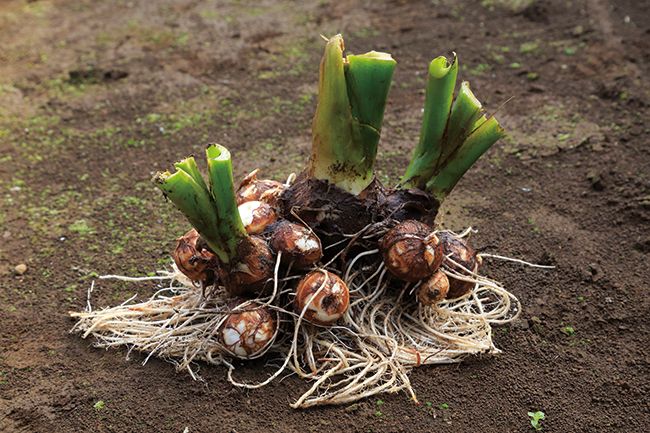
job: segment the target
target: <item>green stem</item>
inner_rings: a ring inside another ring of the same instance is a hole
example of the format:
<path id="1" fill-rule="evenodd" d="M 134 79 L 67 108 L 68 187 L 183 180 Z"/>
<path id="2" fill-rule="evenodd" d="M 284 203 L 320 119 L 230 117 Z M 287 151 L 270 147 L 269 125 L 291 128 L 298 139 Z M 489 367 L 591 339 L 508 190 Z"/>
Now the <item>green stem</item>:
<path id="1" fill-rule="evenodd" d="M 241 240 L 248 236 L 245 229 L 240 216 L 237 205 L 232 172 L 232 165 L 230 153 L 225 147 L 217 144 L 212 144 L 207 147 L 206 152 L 209 179 L 210 191 L 213 200 L 216 205 L 216 212 L 218 225 L 217 227 L 224 247 L 228 252 L 229 259 L 236 258 L 237 252 L 237 246 Z"/>
<path id="2" fill-rule="evenodd" d="M 179 169 L 174 174 L 167 172 L 157 174 L 154 179 L 155 183 L 163 192 L 186 217 L 193 227 L 197 230 L 208 245 L 218 256 L 220 260 L 228 262 L 229 254 L 222 246 L 221 237 L 218 230 L 217 217 L 211 197 L 206 188 L 195 181 L 195 179 L 183 169 Z M 185 160 L 179 164 L 186 167 Z"/>
<path id="3" fill-rule="evenodd" d="M 448 121 L 458 69 L 458 63 L 455 54 L 451 63 L 443 56 L 437 57 L 430 63 L 428 71 L 428 81 L 426 90 L 424 111 L 420 139 L 401 182 L 405 185 L 424 188 L 428 179 L 432 177 L 438 164 L 440 157 L 443 152 L 443 138 Z"/>
<path id="4" fill-rule="evenodd" d="M 488 150 L 496 141 L 504 135 L 504 131 L 494 117 L 490 117 L 483 121 L 477 129 L 472 132 L 454 154 L 451 155 L 450 159 L 437 175 L 430 180 L 426 185 L 426 190 L 441 202 L 448 195 L 459 180 L 484 152 Z"/>
<path id="5" fill-rule="evenodd" d="M 309 174 L 316 178 L 326 180 L 353 194 L 357 194 L 367 187 L 373 179 L 373 170 L 386 100 L 396 62 L 388 54 L 372 52 L 343 59 L 344 44 L 341 35 L 337 35 L 328 40 L 320 66 L 319 95 L 317 107 L 312 126 L 313 143 Z"/>
<path id="6" fill-rule="evenodd" d="M 470 131 L 474 131 L 479 128 L 482 124 L 486 122 L 488 119 L 486 115 L 482 114 L 476 121 L 470 129 Z"/>
<path id="7" fill-rule="evenodd" d="M 195 160 L 193 156 L 190 156 L 174 164 L 175 168 L 179 169 L 185 172 L 192 177 L 195 182 L 200 186 L 206 190 L 208 189 L 203 178 L 199 170 Z"/>
<path id="8" fill-rule="evenodd" d="M 475 97 L 470 88 L 469 82 L 463 81 L 452 106 L 446 133 L 446 144 L 443 149 L 438 167 L 443 166 L 446 160 L 463 142 L 471 132 L 475 129 L 474 125 L 478 119 L 482 116 L 482 106 L 479 100 Z"/>
<path id="9" fill-rule="evenodd" d="M 366 125 L 378 132 L 376 141 L 368 146 L 376 149 L 382 125 L 386 102 L 396 63 L 390 54 L 372 51 L 361 55 L 350 55 L 346 56 L 345 75 L 348 96 L 353 116 L 362 125 Z"/>

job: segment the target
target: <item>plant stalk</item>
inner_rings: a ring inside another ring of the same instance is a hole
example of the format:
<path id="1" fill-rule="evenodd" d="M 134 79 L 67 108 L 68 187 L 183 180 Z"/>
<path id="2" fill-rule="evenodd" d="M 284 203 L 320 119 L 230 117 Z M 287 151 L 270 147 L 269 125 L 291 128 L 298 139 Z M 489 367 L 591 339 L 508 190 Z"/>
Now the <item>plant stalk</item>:
<path id="1" fill-rule="evenodd" d="M 174 167 L 185 172 L 192 177 L 193 180 L 201 187 L 206 190 L 208 189 L 203 178 L 199 170 L 195 160 L 193 156 L 190 156 L 174 164 Z"/>
<path id="2" fill-rule="evenodd" d="M 241 240 L 248 236 L 241 220 L 236 201 L 230 153 L 226 148 L 217 144 L 212 144 L 207 147 L 206 152 L 209 180 L 209 188 L 201 174 L 193 157 L 189 157 L 174 164 L 177 170 L 174 174 L 167 172 L 157 174 L 154 179 L 157 185 L 184 215 L 218 257 L 221 263 L 228 264 L 238 258 L 238 246 Z"/>
<path id="3" fill-rule="evenodd" d="M 218 226 L 217 228 L 224 246 L 227 250 L 229 254 L 229 259 L 236 258 L 237 252 L 237 246 L 241 240 L 248 236 L 240 216 L 236 200 L 232 170 L 232 165 L 230 153 L 225 147 L 217 144 L 210 144 L 206 149 L 209 183 L 209 188 L 213 201 L 216 205 L 216 211 Z"/>
<path id="4" fill-rule="evenodd" d="M 447 159 L 463 142 L 471 132 L 475 129 L 474 125 L 478 119 L 482 116 L 482 105 L 479 100 L 475 97 L 470 88 L 469 82 L 463 81 L 452 106 L 446 133 L 446 142 L 443 149 L 438 167 L 442 166 Z"/>
<path id="5" fill-rule="evenodd" d="M 356 56 L 343 57 L 344 43 L 341 35 L 337 35 L 328 40 L 320 66 L 319 95 L 317 107 L 312 126 L 312 154 L 308 173 L 313 177 L 328 181 L 353 194 L 358 194 L 370 184 L 374 176 L 373 170 L 386 100 L 396 62 L 388 54 L 372 52 Z"/>
<path id="6" fill-rule="evenodd" d="M 440 201 L 443 201 L 461 178 L 484 152 L 488 150 L 496 141 L 504 135 L 504 131 L 497 121 L 493 116 L 483 121 L 477 129 L 472 132 L 454 154 L 451 155 L 450 159 L 437 175 L 432 178 L 426 185 L 426 190 Z"/>
<path id="7" fill-rule="evenodd" d="M 175 173 L 166 172 L 157 174 L 154 178 L 155 183 L 172 202 L 186 217 L 192 226 L 197 230 L 208 245 L 222 261 L 229 261 L 229 252 L 224 249 L 218 229 L 217 215 L 210 195 L 205 187 L 197 183 L 192 176 L 182 169 L 178 169 Z"/>
<path id="8" fill-rule="evenodd" d="M 449 117 L 458 70 L 458 62 L 455 53 L 453 59 L 450 63 L 444 55 L 436 58 L 429 64 L 424 112 L 419 141 L 402 180 L 403 185 L 424 189 L 428 180 L 433 176 L 443 151 L 444 140 L 443 140 Z"/>

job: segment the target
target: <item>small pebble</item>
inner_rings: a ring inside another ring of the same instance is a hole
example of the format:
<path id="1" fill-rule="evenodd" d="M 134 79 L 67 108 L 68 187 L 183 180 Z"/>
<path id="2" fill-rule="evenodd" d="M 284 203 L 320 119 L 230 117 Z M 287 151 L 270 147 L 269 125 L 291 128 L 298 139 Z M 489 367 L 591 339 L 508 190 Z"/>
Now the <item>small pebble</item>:
<path id="1" fill-rule="evenodd" d="M 592 189 L 596 191 L 601 191 L 605 189 L 605 187 L 601 174 L 598 173 L 594 171 L 590 171 L 587 175 L 587 179 L 591 184 Z"/>
<path id="2" fill-rule="evenodd" d="M 27 270 L 27 265 L 23 263 L 22 263 L 15 266 L 14 271 L 16 275 L 24 275 Z"/>
<path id="3" fill-rule="evenodd" d="M 348 413 L 357 411 L 359 408 L 359 404 L 355 403 L 354 403 L 344 409 L 345 412 L 349 412 Z"/>
<path id="4" fill-rule="evenodd" d="M 515 329 L 527 330 L 530 328 L 530 324 L 528 320 L 518 320 L 513 323 L 512 327 Z"/>
<path id="5" fill-rule="evenodd" d="M 572 34 L 575 36 L 579 36 L 583 34 L 584 32 L 585 31 L 583 26 L 581 25 L 577 25 L 579 26 L 574 27 L 572 31 Z"/>

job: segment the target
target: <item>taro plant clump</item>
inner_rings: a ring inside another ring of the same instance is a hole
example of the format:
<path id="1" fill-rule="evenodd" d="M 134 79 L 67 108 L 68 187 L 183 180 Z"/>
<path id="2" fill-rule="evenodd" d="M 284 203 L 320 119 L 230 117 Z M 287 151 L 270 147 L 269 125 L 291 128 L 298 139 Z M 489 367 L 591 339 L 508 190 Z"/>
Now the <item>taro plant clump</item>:
<path id="1" fill-rule="evenodd" d="M 167 279 L 170 283 L 145 302 L 74 314 L 80 320 L 75 329 L 96 336 L 101 347 L 125 346 L 170 360 L 197 379 L 196 360 L 227 366 L 230 383 L 248 389 L 258 388 L 289 372 L 310 381 L 310 388 L 291 404 L 298 408 L 327 404 L 346 404 L 382 393 L 404 390 L 417 402 L 407 371 L 420 365 L 458 362 L 466 355 L 498 352 L 492 341 L 491 323 L 509 323 L 522 310 L 517 299 L 498 283 L 478 273 L 484 257 L 504 258 L 475 251 L 467 241 L 468 230 L 460 234 L 434 228 L 438 209 L 464 174 L 505 133 L 494 116 L 487 114 L 466 81 L 458 84 L 459 58 L 436 57 L 429 65 L 423 118 L 418 143 L 398 185 L 384 186 L 375 176 L 374 169 L 386 105 L 396 62 L 390 54 L 372 51 L 360 55 L 346 54 L 341 34 L 328 39 L 320 66 L 318 103 L 313 121 L 311 157 L 300 174 L 289 176 L 287 182 L 259 178 L 256 169 L 235 186 L 230 152 L 218 143 L 206 146 L 207 176 L 202 175 L 193 156 L 177 161 L 174 172 L 157 173 L 153 181 L 186 218 L 192 229 L 179 237 L 172 253 L 174 270 L 138 280 Z M 233 358 L 254 359 L 270 351 L 281 354 L 277 370 L 258 384 L 235 378 Z"/>

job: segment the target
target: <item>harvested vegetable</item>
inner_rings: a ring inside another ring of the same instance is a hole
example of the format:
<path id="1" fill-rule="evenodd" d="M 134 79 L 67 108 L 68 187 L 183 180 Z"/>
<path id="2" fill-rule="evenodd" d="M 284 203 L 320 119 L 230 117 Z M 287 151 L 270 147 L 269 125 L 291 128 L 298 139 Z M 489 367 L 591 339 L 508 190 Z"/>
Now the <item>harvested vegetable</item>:
<path id="1" fill-rule="evenodd" d="M 247 293 L 261 293 L 272 278 L 273 274 L 274 256 L 266 241 L 262 238 L 257 236 L 251 236 L 243 239 L 238 245 L 237 254 L 238 260 L 228 266 L 222 265 L 218 267 L 217 272 L 220 281 L 232 296 L 238 296 Z"/>
<path id="2" fill-rule="evenodd" d="M 383 188 L 374 177 L 374 166 L 388 92 L 396 63 L 389 54 L 372 51 L 362 55 L 343 57 L 344 45 L 342 35 L 336 35 L 328 40 L 320 67 L 318 103 L 312 125 L 312 154 L 308 166 L 293 185 L 283 194 L 284 213 L 289 214 L 293 208 L 299 218 L 322 235 L 327 233 L 332 240 L 345 233 L 354 233 L 370 223 L 380 207 L 378 199 L 384 195 Z"/>
<path id="3" fill-rule="evenodd" d="M 445 261 L 452 273 L 449 277 L 449 290 L 447 294 L 447 299 L 453 299 L 458 298 L 467 294 L 473 289 L 476 283 L 472 279 L 473 274 L 476 274 L 481 263 L 481 259 L 477 255 L 475 251 L 465 241 L 449 232 L 442 231 L 438 233 L 445 257 Z"/>
<path id="4" fill-rule="evenodd" d="M 157 174 L 154 179 L 157 185 L 163 192 L 187 218 L 218 258 L 217 273 L 221 282 L 232 295 L 260 291 L 272 275 L 273 253 L 264 240 L 249 235 L 247 228 L 252 233 L 259 233 L 269 224 L 275 221 L 275 212 L 268 204 L 261 202 L 250 202 L 242 204 L 247 226 L 243 223 L 237 203 L 233 183 L 231 158 L 227 149 L 217 144 L 211 144 L 205 149 L 208 168 L 209 188 L 199 171 L 193 156 L 174 164 L 178 171 L 172 174 L 168 172 Z"/>
<path id="5" fill-rule="evenodd" d="M 295 305 L 296 311 L 300 312 L 306 310 L 304 317 L 310 322 L 321 325 L 331 325 L 340 319 L 345 313 L 349 306 L 349 289 L 343 280 L 333 273 L 323 270 L 317 270 L 309 273 L 299 282 L 296 291 Z"/>
<path id="6" fill-rule="evenodd" d="M 277 323 L 268 309 L 256 303 L 249 303 L 243 302 L 243 307 L 235 308 L 234 312 L 228 316 L 221 328 L 221 339 L 226 349 L 235 356 L 245 359 L 250 359 L 255 357 L 264 352 L 267 347 L 272 343 L 277 333 Z M 245 310 L 241 312 L 236 312 L 239 310 Z"/>
<path id="7" fill-rule="evenodd" d="M 208 249 L 206 244 L 201 240 L 196 229 L 192 229 L 184 235 L 177 239 L 177 243 L 172 255 L 175 263 L 179 270 L 191 280 L 200 283 L 211 284 L 214 280 L 214 272 L 217 265 L 216 255 Z"/>
<path id="8" fill-rule="evenodd" d="M 271 247 L 277 252 L 282 252 L 282 259 L 285 263 L 292 264 L 299 268 L 306 268 L 317 263 L 321 258 L 323 254 L 320 240 L 312 231 L 305 227 L 285 220 L 279 223 L 274 227 L 272 236 L 270 242 Z"/>
<path id="9" fill-rule="evenodd" d="M 267 179 L 258 179 L 257 176 L 259 169 L 255 169 L 243 179 L 237 191 L 236 197 L 238 205 L 251 201 L 262 201 L 270 204 L 275 205 L 279 197 L 286 188 L 286 186 L 279 182 Z"/>
<path id="10" fill-rule="evenodd" d="M 432 306 L 444 300 L 447 296 L 450 284 L 447 276 L 442 271 L 438 271 L 428 278 L 423 280 L 417 292 L 417 299 L 422 305 Z"/>
<path id="11" fill-rule="evenodd" d="M 384 186 L 373 173 L 390 84 L 396 63 L 389 54 L 372 51 L 361 55 L 346 55 L 341 35 L 328 39 L 320 68 L 318 104 L 312 126 L 311 160 L 298 176 L 291 174 L 286 182 L 257 178 L 258 169 L 248 174 L 235 192 L 230 153 L 222 146 L 213 143 L 206 148 L 207 178 L 201 174 L 192 156 L 175 163 L 175 172 L 160 173 L 153 179 L 168 199 L 183 213 L 193 229 L 176 242 L 173 270 L 154 277 L 127 279 L 131 281 L 164 280 L 170 283 L 146 301 L 99 310 L 72 314 L 80 320 L 74 329 L 97 338 L 99 347 L 125 346 L 170 360 L 196 378 L 195 361 L 228 366 L 228 380 L 237 387 L 256 389 L 290 372 L 313 383 L 291 406 L 298 408 L 329 404 L 345 404 L 380 393 L 404 390 L 417 400 L 407 372 L 420 365 L 459 362 L 468 355 L 499 352 L 492 342 L 491 324 L 512 322 L 520 312 L 519 301 L 498 283 L 478 273 L 481 259 L 465 240 L 471 230 L 458 234 L 434 229 L 437 210 L 469 167 L 504 134 L 495 117 L 488 115 L 465 81 L 455 93 L 460 68 L 458 58 L 437 57 L 429 65 L 423 119 L 419 140 L 401 182 L 394 187 Z M 269 350 L 281 355 L 277 369 L 259 384 L 237 380 L 232 358 L 247 359 L 263 356 Z"/>
<path id="12" fill-rule="evenodd" d="M 426 224 L 413 220 L 407 220 L 392 228 L 381 240 L 379 245 L 383 255 L 385 265 L 393 275 L 405 281 L 417 282 L 433 274 L 441 266 L 443 259 L 443 250 L 438 238 L 431 228 Z"/>
<path id="13" fill-rule="evenodd" d="M 277 218 L 276 211 L 267 203 L 260 201 L 248 201 L 238 205 L 238 210 L 246 231 L 249 234 L 260 234 L 270 225 L 276 222 Z"/>

